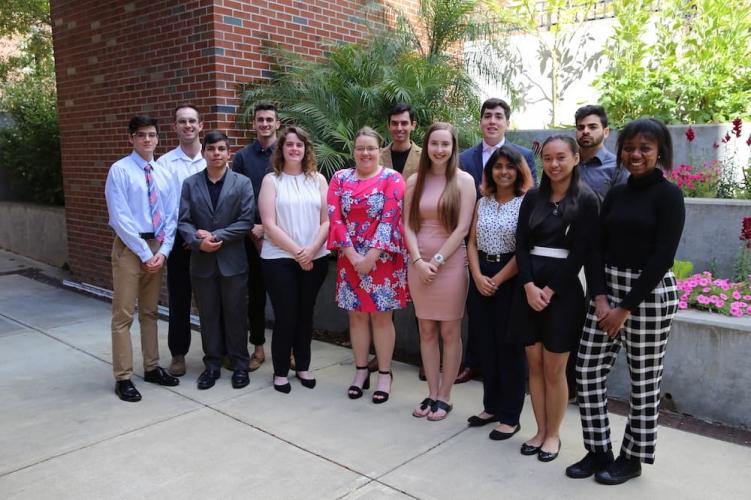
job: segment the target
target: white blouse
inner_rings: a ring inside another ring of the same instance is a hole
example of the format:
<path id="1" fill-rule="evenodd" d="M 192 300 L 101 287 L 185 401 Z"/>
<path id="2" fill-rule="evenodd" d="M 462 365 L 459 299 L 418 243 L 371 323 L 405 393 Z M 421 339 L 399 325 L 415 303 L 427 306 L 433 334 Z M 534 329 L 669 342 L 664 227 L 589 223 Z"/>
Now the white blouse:
<path id="1" fill-rule="evenodd" d="M 280 175 L 270 174 L 276 188 L 275 209 L 277 226 L 282 230 L 297 244 L 304 247 L 312 243 L 320 227 L 321 205 L 320 179 L 318 175 L 307 175 L 303 174 L 293 175 L 282 173 Z M 261 251 L 261 259 L 294 258 L 290 253 L 275 244 L 268 236 L 264 241 Z M 314 259 L 322 257 L 328 254 L 324 241 L 321 247 L 315 254 Z"/>
<path id="2" fill-rule="evenodd" d="M 516 248 L 516 231 L 518 222 L 520 206 L 524 195 L 513 198 L 506 203 L 500 203 L 493 197 L 485 196 L 480 199 L 477 211 L 476 233 L 477 237 L 477 248 L 487 254 L 494 255 L 514 252 Z"/>

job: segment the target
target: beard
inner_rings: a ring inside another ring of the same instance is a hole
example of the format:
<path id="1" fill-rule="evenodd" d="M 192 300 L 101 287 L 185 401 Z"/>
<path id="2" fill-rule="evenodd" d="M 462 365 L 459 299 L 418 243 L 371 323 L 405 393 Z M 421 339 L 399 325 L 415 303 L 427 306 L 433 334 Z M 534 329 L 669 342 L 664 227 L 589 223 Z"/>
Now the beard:
<path id="1" fill-rule="evenodd" d="M 590 136 L 587 138 L 577 139 L 578 145 L 582 148 L 595 148 L 600 146 L 604 141 L 604 134 L 598 137 L 594 137 Z"/>

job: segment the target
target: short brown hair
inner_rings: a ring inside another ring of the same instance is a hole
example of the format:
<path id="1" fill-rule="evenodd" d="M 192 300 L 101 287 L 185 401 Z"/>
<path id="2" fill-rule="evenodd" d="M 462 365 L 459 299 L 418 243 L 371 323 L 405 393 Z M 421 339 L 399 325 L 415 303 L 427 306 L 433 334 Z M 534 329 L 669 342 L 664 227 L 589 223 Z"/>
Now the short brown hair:
<path id="1" fill-rule="evenodd" d="M 302 172 L 306 175 L 314 175 L 317 171 L 315 152 L 314 147 L 309 138 L 308 134 L 300 126 L 288 126 L 283 130 L 278 139 L 271 160 L 272 165 L 275 175 L 279 176 L 283 172 L 284 164 L 283 148 L 288 134 L 295 134 L 303 142 L 305 149 L 304 155 L 302 161 Z"/>

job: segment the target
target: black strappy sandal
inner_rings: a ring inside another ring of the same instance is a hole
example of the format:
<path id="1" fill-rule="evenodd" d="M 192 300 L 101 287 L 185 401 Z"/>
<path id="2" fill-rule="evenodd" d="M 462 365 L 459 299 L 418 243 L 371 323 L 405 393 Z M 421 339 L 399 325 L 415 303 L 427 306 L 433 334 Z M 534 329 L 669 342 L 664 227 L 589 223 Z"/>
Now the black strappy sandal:
<path id="1" fill-rule="evenodd" d="M 432 407 L 435 401 L 429 398 L 425 398 L 419 405 L 419 410 L 425 413 L 419 413 L 417 408 L 413 409 L 412 415 L 417 418 L 423 418 L 427 416 L 429 412 L 428 410 Z"/>
<path id="2" fill-rule="evenodd" d="M 384 391 L 378 390 L 373 393 L 372 400 L 373 404 L 381 404 L 387 402 L 389 399 L 390 393 Z M 378 370 L 378 374 L 386 374 L 390 375 L 391 379 L 391 383 L 393 383 L 393 374 L 390 370 L 386 372 Z"/>
<path id="3" fill-rule="evenodd" d="M 363 389 L 369 389 L 370 385 L 370 372 L 368 371 L 368 374 L 361 388 L 355 385 L 349 386 L 348 391 L 348 397 L 353 400 L 361 398 L 363 394 Z M 367 365 L 363 367 L 355 366 L 356 370 L 368 370 Z"/>

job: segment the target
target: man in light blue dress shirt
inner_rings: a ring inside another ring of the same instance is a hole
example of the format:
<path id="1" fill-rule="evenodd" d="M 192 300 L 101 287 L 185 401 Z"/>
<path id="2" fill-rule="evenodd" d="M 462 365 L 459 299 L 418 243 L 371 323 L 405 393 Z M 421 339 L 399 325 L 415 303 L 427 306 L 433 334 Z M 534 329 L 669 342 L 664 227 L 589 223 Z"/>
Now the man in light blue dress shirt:
<path id="1" fill-rule="evenodd" d="M 162 269 L 172 248 L 176 230 L 176 209 L 178 199 L 173 180 L 165 168 L 154 161 L 154 151 L 158 142 L 158 120 L 145 116 L 133 116 L 128 125 L 129 141 L 133 147 L 132 153 L 113 164 L 109 171 L 105 186 L 105 195 L 109 216 L 109 224 L 115 232 L 112 252 L 113 288 L 111 333 L 112 337 L 113 370 L 116 381 L 115 392 L 122 401 L 139 402 L 142 396 L 132 383 L 133 360 L 130 330 L 137 301 L 145 381 L 167 386 L 179 385 L 179 379 L 171 376 L 158 365 L 159 358 L 157 328 L 158 306 Z"/>
<path id="2" fill-rule="evenodd" d="M 603 107 L 598 105 L 586 105 L 578 109 L 575 114 L 576 134 L 576 140 L 580 147 L 580 156 L 579 171 L 581 180 L 589 186 L 596 193 L 601 203 L 611 186 L 626 182 L 629 173 L 623 169 L 617 167 L 617 160 L 615 155 L 605 148 L 604 141 L 609 137 L 608 117 Z"/>

